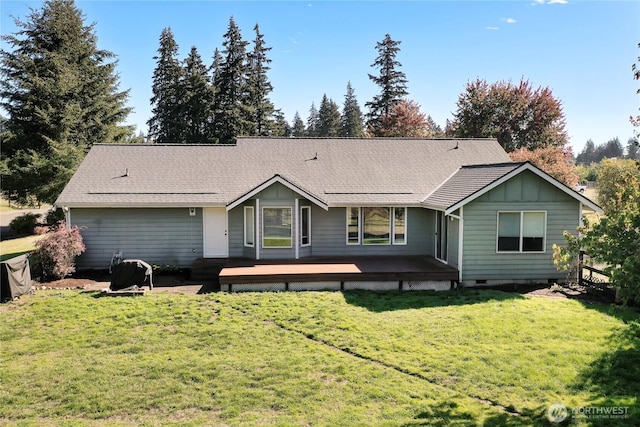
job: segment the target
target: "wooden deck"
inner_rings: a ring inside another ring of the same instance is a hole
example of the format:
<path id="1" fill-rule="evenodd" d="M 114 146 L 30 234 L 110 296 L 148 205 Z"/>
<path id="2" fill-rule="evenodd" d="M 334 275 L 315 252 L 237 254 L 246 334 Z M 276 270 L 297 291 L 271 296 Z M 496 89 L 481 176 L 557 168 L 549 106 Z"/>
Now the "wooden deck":
<path id="1" fill-rule="evenodd" d="M 318 282 L 329 281 L 342 283 L 346 282 L 397 282 L 401 290 L 403 282 L 422 282 L 426 281 L 441 282 L 458 282 L 458 269 L 442 263 L 429 256 L 414 256 L 386 257 L 313 257 L 294 260 L 256 260 L 232 258 L 228 260 L 219 275 L 219 285 L 235 285 L 265 283 L 285 283 Z"/>

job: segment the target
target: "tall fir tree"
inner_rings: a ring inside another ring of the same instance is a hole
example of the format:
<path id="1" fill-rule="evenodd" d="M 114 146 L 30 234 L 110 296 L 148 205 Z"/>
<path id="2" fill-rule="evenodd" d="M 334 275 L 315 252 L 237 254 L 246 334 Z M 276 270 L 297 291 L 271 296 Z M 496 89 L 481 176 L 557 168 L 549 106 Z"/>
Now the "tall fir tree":
<path id="1" fill-rule="evenodd" d="M 303 137 L 306 135 L 306 131 L 304 122 L 301 118 L 298 112 L 299 111 L 296 111 L 293 119 L 293 123 L 292 130 L 291 132 L 293 137 Z"/>
<path id="2" fill-rule="evenodd" d="M 356 98 L 354 90 L 350 82 L 348 81 L 341 120 L 341 125 L 340 136 L 344 137 L 359 138 L 363 138 L 365 135 L 363 121 L 363 116 L 359 105 Z"/>
<path id="3" fill-rule="evenodd" d="M 341 117 L 338 105 L 324 93 L 320 106 L 318 117 L 318 126 L 317 128 L 319 137 L 338 137 L 341 129 Z"/>
<path id="4" fill-rule="evenodd" d="M 213 56 L 213 61 L 210 70 L 211 85 L 213 96 L 213 101 L 210 120 L 211 120 L 211 129 L 213 142 L 220 142 L 219 138 L 223 131 L 224 124 L 220 120 L 222 112 L 222 108 L 221 99 L 218 95 L 218 88 L 220 87 L 221 81 L 220 83 L 221 76 L 220 72 L 223 60 L 222 55 L 218 48 L 215 48 Z"/>
<path id="5" fill-rule="evenodd" d="M 277 127 L 274 118 L 275 107 L 269 99 L 269 95 L 273 89 L 267 75 L 271 61 L 266 54 L 272 49 L 265 46 L 264 37 L 260 32 L 258 23 L 254 26 L 255 36 L 253 49 L 248 55 L 248 79 L 247 83 L 248 95 L 248 106 L 249 120 L 248 134 L 259 136 L 266 136 L 282 131 L 282 120 L 275 116 L 279 123 Z"/>
<path id="6" fill-rule="evenodd" d="M 209 80 L 208 69 L 204 64 L 195 46 L 194 46 L 185 60 L 182 74 L 183 76 L 180 86 L 180 96 L 182 106 L 181 110 L 181 120 L 184 125 L 185 133 L 183 142 L 192 143 L 208 143 L 213 142 L 214 137 L 212 131 L 213 90 Z"/>
<path id="7" fill-rule="evenodd" d="M 270 136 L 277 137 L 290 137 L 292 132 L 291 126 L 289 124 L 286 120 L 284 113 L 280 110 L 275 110 L 273 114 L 273 124 L 271 125 Z"/>
<path id="8" fill-rule="evenodd" d="M 377 43 L 376 48 L 378 55 L 375 61 L 371 66 L 379 70 L 379 75 L 368 74 L 370 80 L 380 87 L 380 93 L 374 96 L 373 100 L 364 104 L 370 109 L 367 115 L 367 125 L 370 131 L 374 136 L 378 136 L 379 131 L 381 124 L 381 117 L 389 115 L 397 103 L 408 94 L 407 87 L 408 82 L 405 73 L 398 69 L 403 65 L 395 59 L 400 50 L 399 46 L 401 42 L 393 40 L 387 33 L 383 41 Z"/>
<path id="9" fill-rule="evenodd" d="M 237 136 L 250 134 L 252 129 L 251 122 L 247 119 L 250 115 L 248 104 L 248 88 L 247 81 L 249 70 L 247 59 L 246 48 L 249 43 L 243 40 L 240 30 L 231 16 L 228 29 L 224 36 L 222 56 L 222 61 L 216 72 L 215 82 L 216 110 L 215 119 L 219 142 L 227 144 L 235 142 Z"/>
<path id="10" fill-rule="evenodd" d="M 171 143 L 184 142 L 186 138 L 186 127 L 182 116 L 183 100 L 180 93 L 181 82 L 183 72 L 178 55 L 178 47 L 171 28 L 167 27 L 162 30 L 159 41 L 159 47 L 155 56 L 156 64 L 153 75 L 151 104 L 152 108 L 152 115 L 146 123 L 149 127 L 148 134 L 149 139 L 156 143 Z"/>
<path id="11" fill-rule="evenodd" d="M 40 9 L 33 9 L 25 21 L 14 19 L 19 30 L 14 34 L 1 36 L 9 49 L 0 51 L 0 104 L 8 114 L 6 128 L 11 137 L 4 141 L 0 155 L 0 165 L 3 196 L 19 204 L 31 201 L 53 203 L 90 148 L 94 143 L 108 143 L 125 141 L 133 132 L 132 127 L 121 125 L 131 110 L 125 106 L 129 91 L 119 91 L 119 79 L 115 69 L 117 62 L 113 53 L 98 48 L 94 25 L 84 25 L 84 16 L 73 0 L 47 0 Z"/>
<path id="12" fill-rule="evenodd" d="M 309 115 L 307 119 L 306 134 L 307 137 L 315 137 L 319 136 L 319 113 L 313 101 L 309 111 Z"/>

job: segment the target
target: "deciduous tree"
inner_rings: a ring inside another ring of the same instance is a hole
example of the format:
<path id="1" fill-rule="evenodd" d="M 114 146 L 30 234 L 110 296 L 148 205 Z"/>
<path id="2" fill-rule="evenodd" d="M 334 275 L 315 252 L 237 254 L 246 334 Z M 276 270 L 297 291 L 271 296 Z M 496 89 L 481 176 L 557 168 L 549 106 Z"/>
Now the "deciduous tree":
<path id="1" fill-rule="evenodd" d="M 529 161 L 534 165 L 564 184 L 571 188 L 575 187 L 579 179 L 576 168 L 573 162 L 573 157 L 570 149 L 550 146 L 531 150 L 524 148 L 508 153 L 511 159 L 518 162 Z"/>
<path id="2" fill-rule="evenodd" d="M 10 49 L 0 51 L 0 104 L 8 114 L 6 126 L 9 136 L 3 143 L 0 161 L 3 195 L 10 200 L 22 203 L 31 200 L 50 203 L 54 201 L 91 146 L 96 143 L 120 142 L 129 137 L 134 129 L 121 125 L 131 110 L 125 106 L 129 91 L 120 91 L 114 53 L 98 48 L 94 25 L 84 25 L 82 13 L 72 0 L 47 0 L 38 11 L 34 9 L 25 21 L 14 19 L 19 32 L 1 37 Z"/>
<path id="3" fill-rule="evenodd" d="M 387 137 L 403 137 L 424 138 L 428 136 L 428 125 L 426 115 L 420 111 L 420 106 L 416 101 L 404 99 L 398 102 L 392 109 L 389 114 L 383 115 L 380 120 L 381 125 L 378 131 L 378 136 Z"/>
<path id="4" fill-rule="evenodd" d="M 452 126 L 455 136 L 476 138 L 487 137 L 496 138 L 507 152 L 522 148 L 535 149 L 548 146 L 562 147 L 567 144 L 568 138 L 565 129 L 565 119 L 560 100 L 555 99 L 549 87 L 534 89 L 527 80 L 521 80 L 518 85 L 502 81 L 490 85 L 485 81 L 479 79 L 467 84 L 464 92 L 459 96 Z"/>

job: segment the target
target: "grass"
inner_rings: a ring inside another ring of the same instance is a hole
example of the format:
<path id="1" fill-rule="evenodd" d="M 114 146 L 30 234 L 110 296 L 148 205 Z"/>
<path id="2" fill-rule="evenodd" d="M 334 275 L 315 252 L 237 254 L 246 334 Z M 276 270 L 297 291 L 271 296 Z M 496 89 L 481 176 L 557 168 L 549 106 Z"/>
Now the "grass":
<path id="1" fill-rule="evenodd" d="M 0 242 L 0 262 L 23 254 L 31 251 L 35 249 L 35 242 L 44 237 L 46 235 L 35 235 L 33 236 L 28 236 L 20 238 L 7 240 Z"/>
<path id="2" fill-rule="evenodd" d="M 619 420 L 619 425 L 639 425 L 640 315 L 628 309 L 585 304 L 569 300 L 524 297 L 495 291 L 466 290 L 461 292 L 383 292 L 221 293 L 194 296 L 154 293 L 139 298 L 98 298 L 96 294 L 71 291 L 41 291 L 0 309 L 0 418 L 9 424 L 28 425 L 394 425 L 493 425 L 526 426 L 547 424 L 545 413 L 550 403 L 561 402 L 571 409 L 592 406 L 629 406 L 630 419 Z M 574 419 L 571 425 L 611 425 L 612 420 Z"/>

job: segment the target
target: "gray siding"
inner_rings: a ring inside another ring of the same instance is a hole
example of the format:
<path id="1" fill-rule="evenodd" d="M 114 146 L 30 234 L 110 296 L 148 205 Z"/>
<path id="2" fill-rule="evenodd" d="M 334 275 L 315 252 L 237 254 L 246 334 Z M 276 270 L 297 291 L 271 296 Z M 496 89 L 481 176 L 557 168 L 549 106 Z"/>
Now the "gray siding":
<path id="1" fill-rule="evenodd" d="M 353 256 L 376 255 L 433 255 L 434 241 L 434 216 L 432 211 L 420 208 L 407 208 L 407 245 L 346 245 L 346 208 L 331 208 L 327 211 L 313 205 L 312 212 L 312 242 L 311 251 L 313 256 Z"/>
<path id="2" fill-rule="evenodd" d="M 189 216 L 189 208 L 109 209 L 85 209 L 75 208 L 70 210 L 72 225 L 87 227 L 81 232 L 87 249 L 79 258 L 77 264 L 79 268 L 108 268 L 113 252 L 121 252 L 126 259 L 141 259 L 151 264 L 187 267 L 197 258 L 203 255 L 203 224 L 202 209 L 197 208 L 195 216 Z"/>
<path id="3" fill-rule="evenodd" d="M 560 279 L 565 277 L 565 273 L 557 271 L 552 261 L 552 244 L 564 244 L 563 230 L 575 230 L 579 220 L 579 202 L 541 179 L 531 172 L 526 171 L 465 206 L 464 211 L 463 281 L 488 280 L 537 280 Z M 544 253 L 497 253 L 496 247 L 497 235 L 497 211 L 519 211 L 522 210 L 547 211 L 546 245 Z"/>

